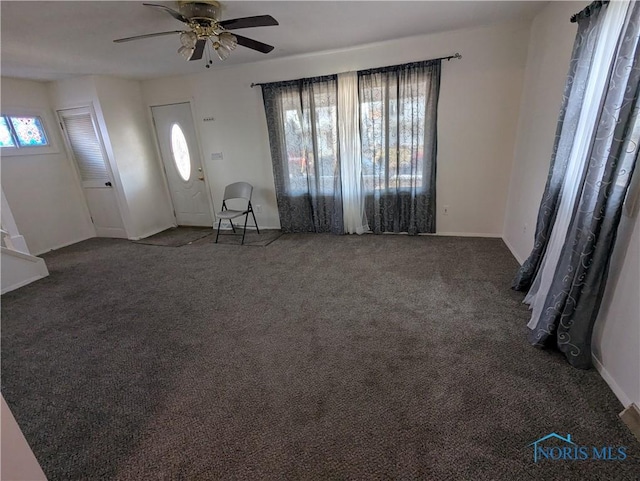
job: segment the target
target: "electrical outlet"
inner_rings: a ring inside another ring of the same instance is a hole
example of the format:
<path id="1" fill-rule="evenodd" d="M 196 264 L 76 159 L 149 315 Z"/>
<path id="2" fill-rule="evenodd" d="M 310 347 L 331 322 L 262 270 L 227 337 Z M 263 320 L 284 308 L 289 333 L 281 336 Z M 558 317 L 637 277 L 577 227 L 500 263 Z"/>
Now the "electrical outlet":
<path id="1" fill-rule="evenodd" d="M 449 213 L 449 207 L 448 205 L 444 205 L 443 208 L 443 215 L 448 215 Z"/>
<path id="2" fill-rule="evenodd" d="M 223 156 L 222 152 L 216 152 L 211 154 L 211 160 L 223 160 Z"/>
<path id="3" fill-rule="evenodd" d="M 258 204 L 257 204 L 254 209 L 256 213 L 262 213 L 262 205 Z"/>

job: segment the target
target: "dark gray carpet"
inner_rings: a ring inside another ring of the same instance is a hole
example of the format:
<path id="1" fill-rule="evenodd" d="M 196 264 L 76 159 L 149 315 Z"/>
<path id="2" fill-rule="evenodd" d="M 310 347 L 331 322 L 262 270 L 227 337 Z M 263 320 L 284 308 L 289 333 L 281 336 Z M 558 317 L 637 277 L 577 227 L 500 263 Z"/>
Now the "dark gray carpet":
<path id="1" fill-rule="evenodd" d="M 525 328 L 528 315 L 520 294 L 508 289 L 517 264 L 500 240 L 444 237 L 284 235 L 265 249 L 240 249 L 235 245 L 213 245 L 210 237 L 179 249 L 165 249 L 118 240 L 94 239 L 45 255 L 51 276 L 2 297 L 2 390 L 49 480 L 346 479 L 510 480 L 569 479 L 636 480 L 640 472 L 639 445 L 616 415 L 623 408 L 596 372 L 572 369 L 558 354 L 537 350 L 526 343 Z M 534 465 L 529 443 L 551 431 L 570 435 L 581 445 L 626 445 L 630 456 L 626 461 L 546 461 Z"/>
<path id="2" fill-rule="evenodd" d="M 195 241 L 211 235 L 216 231 L 211 227 L 202 227 L 178 226 L 166 230 L 146 238 L 134 241 L 133 242 L 140 244 L 161 246 L 178 247 L 190 244 Z"/>

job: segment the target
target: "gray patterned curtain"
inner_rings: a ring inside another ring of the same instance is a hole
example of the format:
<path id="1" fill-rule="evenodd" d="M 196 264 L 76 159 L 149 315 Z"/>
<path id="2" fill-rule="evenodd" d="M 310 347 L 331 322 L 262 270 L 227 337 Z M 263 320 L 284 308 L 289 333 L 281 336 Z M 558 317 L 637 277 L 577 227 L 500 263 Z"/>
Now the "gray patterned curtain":
<path id="1" fill-rule="evenodd" d="M 357 72 L 360 102 L 362 167 L 365 195 L 365 212 L 370 228 L 374 233 L 391 232 L 406 232 L 413 234 L 435 232 L 436 167 L 437 137 L 436 126 L 441 60 L 434 60 Z"/>
<path id="2" fill-rule="evenodd" d="M 334 75 L 310 79 L 264 84 L 262 90 L 269 135 L 279 215 L 283 232 L 329 232 L 339 234 L 343 232 L 342 204 L 337 121 L 337 77 Z"/>
<path id="3" fill-rule="evenodd" d="M 640 93 L 640 3 L 631 2 L 617 48 L 617 53 L 601 107 L 595 131 L 591 138 L 589 155 L 585 160 L 585 172 L 582 178 L 577 202 L 570 222 L 566 240 L 557 265 L 551 287 L 546 297 L 539 322 L 530 334 L 530 343 L 541 347 L 554 343 L 573 366 L 584 369 L 591 367 L 591 335 L 606 283 L 610 258 L 614 246 L 623 204 L 637 160 L 640 133 L 638 97 Z M 579 28 L 576 51 L 582 51 L 589 56 L 587 31 L 597 27 L 599 16 L 593 8 L 590 16 L 578 16 Z M 549 230 L 552 226 L 554 205 L 546 202 L 552 196 L 546 191 L 540 210 L 538 230 Z M 556 165 L 565 161 L 558 146 L 547 187 L 553 186 L 563 170 Z M 546 236 L 536 236 L 536 246 L 532 254 L 543 255 Z M 518 273 L 524 287 L 527 283 L 522 272 L 532 268 L 535 262 L 530 262 Z M 558 145 L 563 145 L 564 127 Z M 569 113 L 568 107 L 564 116 L 566 125 Z M 573 62 L 580 64 L 582 60 L 574 58 Z"/>
<path id="4" fill-rule="evenodd" d="M 559 203 L 560 194 L 582 107 L 585 93 L 585 89 L 595 50 L 596 39 L 600 30 L 601 22 L 598 21 L 601 11 L 602 2 L 595 2 L 575 17 L 578 23 L 578 32 L 575 40 L 558 120 L 549 173 L 538 215 L 534 240 L 534 247 L 528 258 L 519 270 L 513 282 L 513 289 L 523 291 L 529 290 L 542 261 L 555 219 Z"/>

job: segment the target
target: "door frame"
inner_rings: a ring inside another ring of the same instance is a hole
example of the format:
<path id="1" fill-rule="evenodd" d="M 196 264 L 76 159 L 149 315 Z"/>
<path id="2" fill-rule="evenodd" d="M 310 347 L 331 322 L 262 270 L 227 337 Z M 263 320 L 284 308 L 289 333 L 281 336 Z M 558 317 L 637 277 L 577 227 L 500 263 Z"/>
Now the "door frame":
<path id="1" fill-rule="evenodd" d="M 188 104 L 193 122 L 195 139 L 197 144 L 197 153 L 200 157 L 200 161 L 207 195 L 206 196 L 210 214 L 213 222 L 212 229 L 216 222 L 216 217 L 210 182 L 205 160 L 202 149 L 202 145 L 195 111 L 195 101 L 191 98 L 183 101 L 175 101 L 163 103 L 148 104 L 148 113 L 151 123 L 157 156 L 160 169 L 162 176 L 166 194 L 172 207 L 172 212 L 174 220 L 174 226 L 178 226 L 177 218 L 169 184 L 165 165 L 160 148 L 160 138 L 159 140 L 152 108 L 156 107 L 164 107 L 174 105 Z"/>
<path id="2" fill-rule="evenodd" d="M 109 151 L 108 146 L 103 135 L 100 120 L 93 102 L 78 105 L 59 107 L 55 108 L 55 114 L 57 122 L 66 152 L 68 158 L 73 167 L 73 171 L 84 200 L 87 214 L 96 237 L 98 236 L 96 227 L 93 221 L 88 201 L 86 197 L 78 164 L 73 154 L 73 150 L 66 132 L 63 127 L 63 122 L 61 116 L 61 112 L 80 109 L 86 109 L 90 115 L 93 125 L 105 162 L 106 171 L 110 178 L 118 209 L 118 213 L 122 222 L 125 238 L 130 238 L 128 220 L 128 206 L 124 200 L 124 193 L 118 177 L 114 174 L 114 170 L 112 166 L 112 157 Z"/>

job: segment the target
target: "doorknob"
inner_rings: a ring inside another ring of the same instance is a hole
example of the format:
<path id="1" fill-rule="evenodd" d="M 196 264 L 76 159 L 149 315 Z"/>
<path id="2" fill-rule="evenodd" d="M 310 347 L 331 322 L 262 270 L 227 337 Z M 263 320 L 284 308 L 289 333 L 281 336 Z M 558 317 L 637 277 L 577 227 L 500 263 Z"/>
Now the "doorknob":
<path id="1" fill-rule="evenodd" d="M 105 186 L 110 187 L 112 186 L 112 184 L 109 180 L 108 182 L 105 182 Z"/>

